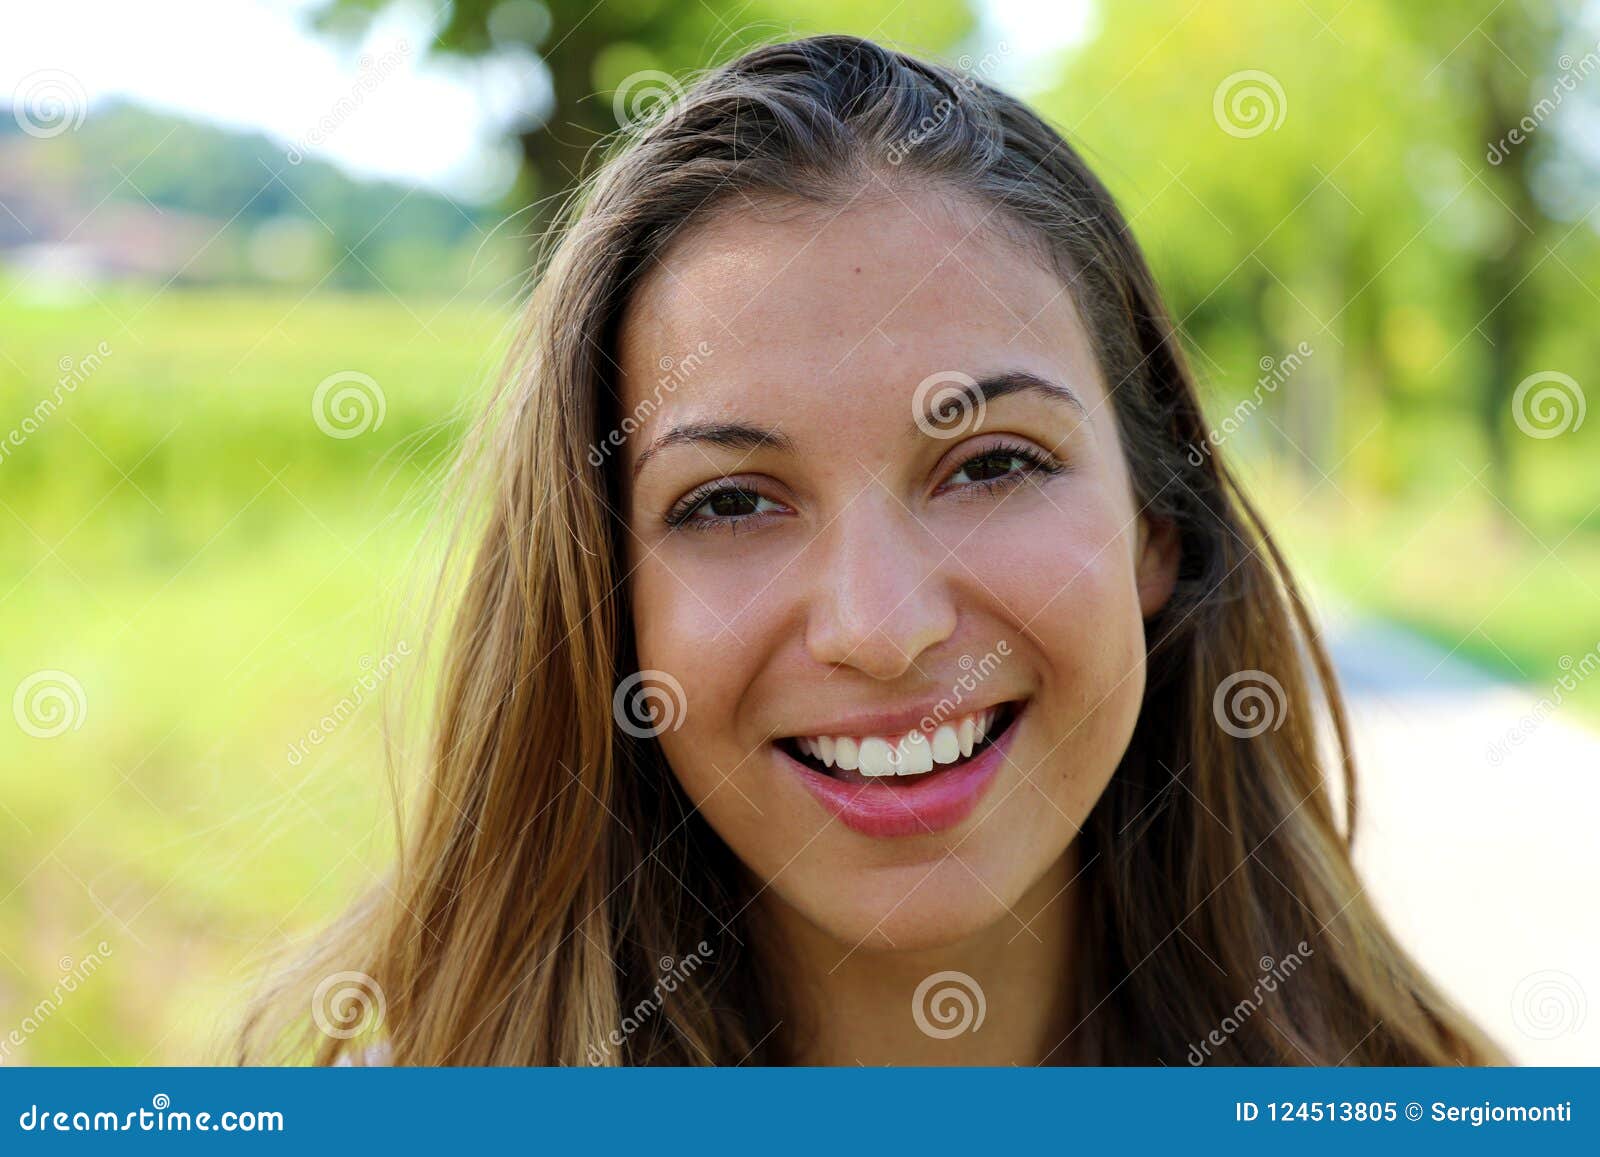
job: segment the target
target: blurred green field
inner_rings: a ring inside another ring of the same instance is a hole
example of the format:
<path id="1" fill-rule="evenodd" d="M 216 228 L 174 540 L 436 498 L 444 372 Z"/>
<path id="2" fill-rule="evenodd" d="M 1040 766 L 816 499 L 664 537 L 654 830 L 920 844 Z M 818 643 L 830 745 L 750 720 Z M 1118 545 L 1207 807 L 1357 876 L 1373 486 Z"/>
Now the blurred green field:
<path id="1" fill-rule="evenodd" d="M 19 1024 L 51 988 L 65 944 L 79 960 L 105 939 L 114 956 L 5 1061 L 171 1062 L 204 1056 L 237 1006 L 244 962 L 324 918 L 386 858 L 390 812 L 375 705 L 365 705 L 294 766 L 288 750 L 388 655 L 399 664 L 387 684 L 405 674 L 396 609 L 427 514 L 427 479 L 457 435 L 455 415 L 486 378 L 506 316 L 500 309 L 321 295 L 310 309 L 291 296 L 149 289 L 63 306 L 7 301 L 0 309 L 0 427 L 14 428 L 58 378 L 58 358 L 80 359 L 104 340 L 112 353 L 0 466 L 0 590 L 6 694 L 37 669 L 65 670 L 82 685 L 86 708 L 79 728 L 47 740 L 0 728 L 0 962 L 0 1028 Z M 386 399 L 382 424 L 348 440 L 326 436 L 312 418 L 312 395 L 323 378 L 348 369 L 371 375 Z"/>
<path id="2" fill-rule="evenodd" d="M 111 958 L 4 1059 L 8 1063 L 180 1063 L 214 1055 L 261 954 L 314 927 L 370 878 L 389 853 L 389 801 L 375 706 L 363 707 L 296 765 L 287 752 L 406 636 L 398 600 L 417 556 L 434 475 L 495 364 L 508 315 L 502 307 L 320 295 L 312 308 L 291 294 L 130 288 L 67 304 L 27 300 L 19 290 L 0 303 L 0 436 L 20 423 L 59 376 L 62 357 L 78 361 L 104 341 L 111 353 L 0 465 L 0 606 L 5 636 L 0 682 L 8 690 L 39 669 L 68 671 L 84 688 L 82 726 L 48 740 L 0 727 L 0 1030 L 26 1023 L 63 969 L 105 940 Z M 1403 619 L 1507 675 L 1547 689 L 1561 660 L 1600 643 L 1600 534 L 1593 519 L 1577 531 L 1510 525 L 1469 471 L 1400 497 L 1306 477 L 1267 455 L 1248 464 L 1291 550 L 1319 583 L 1364 606 Z M 386 401 L 382 424 L 350 439 L 327 436 L 311 414 L 316 385 L 341 370 L 370 374 Z M 1600 686 L 1582 686 L 1580 707 L 1600 719 Z"/>

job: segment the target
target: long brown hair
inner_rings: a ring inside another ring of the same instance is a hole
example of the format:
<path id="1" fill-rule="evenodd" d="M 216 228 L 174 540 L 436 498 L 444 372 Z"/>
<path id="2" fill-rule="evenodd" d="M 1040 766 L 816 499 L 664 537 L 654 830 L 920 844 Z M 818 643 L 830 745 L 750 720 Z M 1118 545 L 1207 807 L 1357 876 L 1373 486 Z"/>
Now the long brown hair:
<path id="1" fill-rule="evenodd" d="M 310 957 L 280 976 L 247 1019 L 240 1059 L 293 1056 L 362 1062 L 359 1038 L 313 1029 L 305 1009 L 333 976 L 357 976 L 383 993 L 383 1055 L 402 1064 L 727 1063 L 787 1060 L 772 999 L 751 967 L 750 884 L 727 848 L 687 802 L 654 742 L 615 725 L 612 690 L 634 667 L 617 523 L 614 457 L 591 452 L 620 421 L 613 349 L 619 311 L 639 278 L 682 231 L 755 195 L 841 205 L 870 181 L 927 182 L 971 199 L 1060 273 L 1093 336 L 1142 509 L 1178 528 L 1182 561 L 1175 595 L 1146 625 L 1150 671 L 1140 720 L 1121 764 L 1081 833 L 1074 1032 L 1050 1060 L 1098 1063 L 1409 1064 L 1483 1063 L 1499 1056 L 1402 951 L 1369 902 L 1349 858 L 1356 799 L 1344 711 L 1328 658 L 1281 555 L 1213 444 L 1173 325 L 1114 199 L 1061 137 L 1022 103 L 970 76 L 848 36 L 825 36 L 760 48 L 709 73 L 652 121 L 634 128 L 574 199 L 532 296 L 497 397 L 467 438 L 481 522 L 459 535 L 465 568 L 440 666 L 430 756 L 395 873 L 337 924 Z M 662 992 L 661 967 L 702 945 L 711 958 Z"/>

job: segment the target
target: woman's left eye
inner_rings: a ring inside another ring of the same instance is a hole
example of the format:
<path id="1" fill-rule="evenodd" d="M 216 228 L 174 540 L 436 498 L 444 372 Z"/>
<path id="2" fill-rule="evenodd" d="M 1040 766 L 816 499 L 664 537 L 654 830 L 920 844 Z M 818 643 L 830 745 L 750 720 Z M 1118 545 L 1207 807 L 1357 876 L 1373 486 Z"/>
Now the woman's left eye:
<path id="1" fill-rule="evenodd" d="M 990 486 L 1039 471 L 1053 474 L 1059 471 L 1060 466 L 1020 447 L 1001 447 L 984 451 L 966 460 L 951 476 L 946 485 L 981 485 Z"/>

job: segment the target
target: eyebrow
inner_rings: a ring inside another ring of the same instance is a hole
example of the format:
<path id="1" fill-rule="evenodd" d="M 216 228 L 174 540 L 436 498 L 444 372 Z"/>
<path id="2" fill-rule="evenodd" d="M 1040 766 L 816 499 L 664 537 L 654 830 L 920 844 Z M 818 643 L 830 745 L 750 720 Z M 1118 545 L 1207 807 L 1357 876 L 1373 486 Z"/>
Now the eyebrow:
<path id="1" fill-rule="evenodd" d="M 636 479 L 647 462 L 659 452 L 672 446 L 702 443 L 747 452 L 769 447 L 790 454 L 795 448 L 792 439 L 777 429 L 736 422 L 691 422 L 672 427 L 652 442 L 635 461 L 632 473 Z M 1084 421 L 1090 416 L 1080 397 L 1067 386 L 1026 371 L 1010 370 L 973 379 L 970 385 L 959 380 L 941 394 L 947 403 L 953 400 L 951 388 L 971 406 L 983 405 L 1015 393 L 1033 393 L 1054 402 L 1067 404 Z M 912 434 L 923 432 L 915 419 L 908 426 Z"/>

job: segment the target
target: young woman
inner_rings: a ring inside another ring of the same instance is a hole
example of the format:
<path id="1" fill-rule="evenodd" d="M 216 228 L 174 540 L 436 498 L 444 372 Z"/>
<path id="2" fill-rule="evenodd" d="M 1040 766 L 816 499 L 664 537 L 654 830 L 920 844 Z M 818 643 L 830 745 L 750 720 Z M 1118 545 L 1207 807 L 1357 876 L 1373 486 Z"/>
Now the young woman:
<path id="1" fill-rule="evenodd" d="M 1499 1057 L 1405 954 L 1368 903 L 1348 851 L 1354 796 L 1342 709 L 1328 661 L 1280 554 L 1213 448 L 1171 321 L 1114 201 L 1061 137 L 1018 101 L 956 72 L 847 36 L 763 47 L 715 71 L 625 143 L 585 188 L 538 283 L 502 393 L 468 443 L 486 456 L 482 510 L 442 663 L 431 761 L 400 865 L 254 1013 L 241 1056 L 265 1058 L 304 1028 L 317 1060 L 414 1064 L 1062 1063 L 1449 1064 Z M 378 1048 L 305 1012 L 333 977 L 357 975 L 383 997 Z"/>

